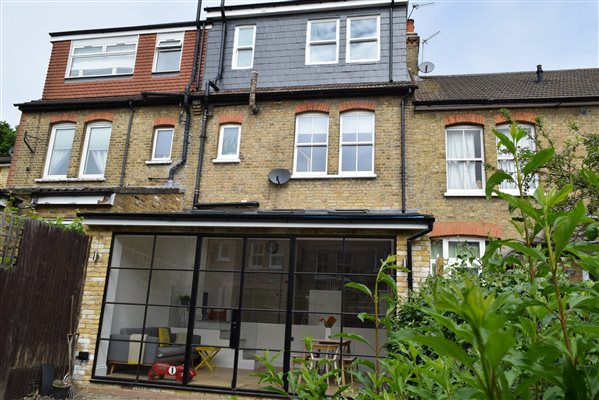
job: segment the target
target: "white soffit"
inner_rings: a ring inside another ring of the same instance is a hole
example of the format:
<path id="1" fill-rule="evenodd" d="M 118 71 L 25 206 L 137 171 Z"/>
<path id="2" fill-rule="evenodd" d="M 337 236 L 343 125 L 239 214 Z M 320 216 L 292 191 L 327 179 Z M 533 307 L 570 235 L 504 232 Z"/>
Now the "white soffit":
<path id="1" fill-rule="evenodd" d="M 160 219 L 147 220 L 143 220 L 120 218 L 96 218 L 88 216 L 84 218 L 84 224 L 91 226 L 128 226 L 151 227 L 209 227 L 232 228 L 303 228 L 308 229 L 312 228 L 325 229 L 360 229 L 383 230 L 419 230 L 428 228 L 428 224 L 419 224 L 415 223 L 411 224 L 385 223 L 380 224 L 368 223 L 316 223 L 294 222 L 259 222 L 237 221 L 222 221 L 216 220 L 210 221 L 158 220 Z"/>
<path id="2" fill-rule="evenodd" d="M 280 14 L 286 14 L 319 11 L 338 10 L 365 7 L 372 7 L 387 6 L 392 4 L 392 0 L 349 0 L 344 2 L 334 1 L 324 1 L 319 3 L 291 5 L 285 5 L 285 2 L 262 7 L 258 4 L 254 7 L 250 8 L 229 10 L 225 10 L 225 17 L 241 17 L 267 15 Z M 221 14 L 220 10 L 206 12 L 206 19 L 220 19 Z M 397 5 L 407 4 L 407 1 L 395 1 L 394 4 Z"/>
<path id="3" fill-rule="evenodd" d="M 114 203 L 115 193 L 110 195 L 84 195 L 80 196 L 58 195 L 39 195 L 37 198 L 36 204 L 41 205 L 113 205 Z"/>

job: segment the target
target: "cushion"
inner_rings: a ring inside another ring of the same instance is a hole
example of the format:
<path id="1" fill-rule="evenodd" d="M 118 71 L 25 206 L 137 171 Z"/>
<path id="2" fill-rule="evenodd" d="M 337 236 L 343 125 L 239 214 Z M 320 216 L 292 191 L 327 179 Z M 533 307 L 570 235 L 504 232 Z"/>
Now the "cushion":
<path id="1" fill-rule="evenodd" d="M 178 332 L 177 331 L 176 336 L 174 343 L 176 344 L 180 344 L 185 345 L 186 343 L 187 336 L 187 332 Z"/>
<path id="2" fill-rule="evenodd" d="M 160 347 L 169 347 L 170 345 L 170 329 L 167 327 L 159 327 L 158 330 L 158 336 L 160 343 Z"/>

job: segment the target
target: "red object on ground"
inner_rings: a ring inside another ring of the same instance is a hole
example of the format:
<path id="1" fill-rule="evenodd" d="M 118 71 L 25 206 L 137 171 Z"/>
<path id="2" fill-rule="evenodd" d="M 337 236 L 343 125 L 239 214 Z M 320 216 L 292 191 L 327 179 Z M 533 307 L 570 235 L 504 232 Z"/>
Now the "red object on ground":
<path id="1" fill-rule="evenodd" d="M 177 381 L 181 383 L 183 380 L 184 365 L 178 365 L 176 366 L 164 363 L 154 363 L 148 372 L 148 376 L 150 380 L 158 379 L 162 379 L 166 376 L 174 376 Z M 188 373 L 190 382 L 196 376 L 196 372 L 193 368 L 189 368 Z"/>

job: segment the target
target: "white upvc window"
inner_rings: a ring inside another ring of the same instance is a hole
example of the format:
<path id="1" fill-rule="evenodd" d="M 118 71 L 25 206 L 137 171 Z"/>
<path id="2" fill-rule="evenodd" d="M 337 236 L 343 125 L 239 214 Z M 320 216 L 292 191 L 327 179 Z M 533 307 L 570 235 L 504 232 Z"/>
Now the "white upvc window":
<path id="1" fill-rule="evenodd" d="M 294 170 L 294 176 L 326 176 L 327 170 L 328 127 L 329 122 L 329 118 L 328 114 L 318 113 L 305 113 L 297 116 L 296 123 Z"/>
<path id="2" fill-rule="evenodd" d="M 447 194 L 468 195 L 478 195 L 484 193 L 484 170 L 483 131 L 481 127 L 473 126 L 454 126 L 446 129 L 446 155 L 447 177 Z"/>
<path id="3" fill-rule="evenodd" d="M 341 128 L 340 143 L 340 162 L 339 167 L 340 175 L 374 175 L 374 160 L 375 122 L 374 113 L 366 111 L 355 111 L 353 112 L 346 112 L 341 115 L 340 130 Z"/>
<path id="4" fill-rule="evenodd" d="M 225 124 L 220 126 L 220 131 L 218 147 L 218 153 L 217 158 L 213 161 L 228 162 L 239 162 L 241 131 L 241 125 L 235 124 Z"/>
<path id="5" fill-rule="evenodd" d="M 365 17 L 359 17 L 349 18 L 347 23 L 348 27 L 346 49 L 347 57 L 346 61 L 349 63 L 354 62 L 368 62 L 379 61 L 380 57 L 380 16 L 367 16 Z"/>
<path id="6" fill-rule="evenodd" d="M 480 259 L 484 254 L 486 249 L 486 239 L 478 237 L 458 236 L 452 236 L 435 239 L 431 239 L 431 254 L 430 258 L 431 274 L 435 275 L 439 267 L 439 262 L 442 262 L 444 271 L 449 271 L 456 268 L 471 268 L 474 272 L 478 272 L 481 266 Z"/>
<path id="7" fill-rule="evenodd" d="M 104 178 L 104 174 L 106 165 L 112 126 L 110 122 L 101 121 L 88 124 L 86 133 L 80 170 L 80 178 Z"/>
<path id="8" fill-rule="evenodd" d="M 157 35 L 156 48 L 153 66 L 153 73 L 172 72 L 178 72 L 180 69 L 180 65 L 182 54 L 182 49 L 184 36 L 184 32 L 173 32 L 169 33 L 161 33 Z"/>
<path id="9" fill-rule="evenodd" d="M 499 140 L 497 139 L 498 144 L 497 157 L 497 168 L 506 172 L 512 176 L 516 182 L 517 177 L 514 158 L 512 154 L 508 153 L 504 146 L 499 145 Z M 533 152 L 536 148 L 534 140 L 534 126 L 530 125 L 518 125 L 518 127 L 523 129 L 527 132 L 526 136 L 518 141 L 517 146 L 519 152 L 528 150 Z M 504 181 L 500 184 L 499 189 L 504 192 L 515 195 L 519 194 L 517 186 L 515 182 Z M 502 125 L 495 128 L 509 138 L 511 138 L 509 131 L 511 127 L 508 125 Z M 530 193 L 534 192 L 538 184 L 538 180 L 536 176 L 531 182 L 527 182 L 528 187 L 527 188 Z"/>
<path id="10" fill-rule="evenodd" d="M 68 170 L 75 130 L 75 124 L 71 123 L 61 123 L 53 126 L 50 137 L 44 172 L 44 178 L 66 178 Z"/>
<path id="11" fill-rule="evenodd" d="M 66 76 L 67 78 L 82 77 L 94 77 L 133 74 L 138 40 L 138 35 L 126 36 L 103 38 L 76 40 L 71 43 L 71 51 Z"/>
<path id="12" fill-rule="evenodd" d="M 253 67 L 253 62 L 255 46 L 256 26 L 253 25 L 249 26 L 237 26 L 235 30 L 234 39 L 234 44 L 232 65 L 232 69 L 249 69 Z"/>
<path id="13" fill-rule="evenodd" d="M 172 141 L 173 141 L 174 129 L 173 127 L 159 127 L 155 129 L 153 144 L 152 157 L 152 161 L 171 161 Z"/>
<path id="14" fill-rule="evenodd" d="M 339 19 L 317 20 L 308 21 L 307 30 L 306 61 L 306 65 L 327 64 L 334 64 L 338 62 L 339 27 Z"/>

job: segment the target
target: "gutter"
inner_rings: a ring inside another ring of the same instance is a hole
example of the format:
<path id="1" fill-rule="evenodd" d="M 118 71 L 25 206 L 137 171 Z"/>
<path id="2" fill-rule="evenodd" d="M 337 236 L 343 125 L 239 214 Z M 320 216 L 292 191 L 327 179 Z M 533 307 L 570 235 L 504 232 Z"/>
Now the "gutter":
<path id="1" fill-rule="evenodd" d="M 432 221 L 429 220 L 427 228 L 423 230 L 419 231 L 412 235 L 408 237 L 407 242 L 407 264 L 408 274 L 407 278 L 408 282 L 408 293 L 413 292 L 413 255 L 412 253 L 413 241 L 429 233 L 433 230 L 434 219 L 433 217 Z"/>
<path id="2" fill-rule="evenodd" d="M 424 110 L 436 111 L 460 109 L 479 109 L 510 108 L 543 107 L 578 106 L 590 106 L 599 104 L 599 98 L 595 97 L 590 97 L 586 98 L 561 98 L 533 99 L 529 102 L 523 102 L 523 99 L 503 100 L 481 99 L 437 101 L 413 101 L 415 111 L 426 111 Z"/>

